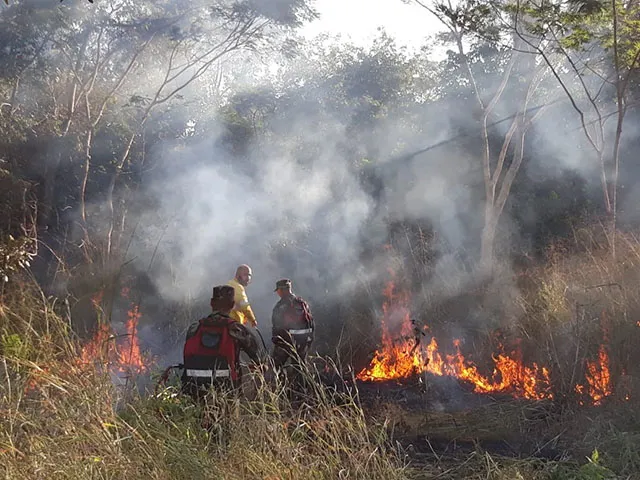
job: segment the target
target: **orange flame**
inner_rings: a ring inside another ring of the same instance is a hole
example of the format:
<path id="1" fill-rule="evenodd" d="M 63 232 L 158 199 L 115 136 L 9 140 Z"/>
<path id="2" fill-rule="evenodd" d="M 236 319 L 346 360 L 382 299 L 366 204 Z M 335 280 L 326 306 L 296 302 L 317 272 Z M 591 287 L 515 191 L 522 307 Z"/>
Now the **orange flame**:
<path id="1" fill-rule="evenodd" d="M 79 364 L 89 364 L 97 360 L 106 360 L 109 356 L 109 342 L 113 335 L 109 325 L 103 323 L 100 324 L 96 333 L 92 339 L 82 349 L 79 360 Z"/>
<path id="2" fill-rule="evenodd" d="M 610 380 L 609 359 L 608 355 L 603 345 L 601 345 L 598 354 L 598 362 L 587 362 L 587 369 L 586 378 L 589 385 L 589 395 L 593 399 L 595 406 L 601 403 L 602 399 L 611 394 Z"/>
<path id="3" fill-rule="evenodd" d="M 473 390 L 479 393 L 498 392 L 510 393 L 516 396 L 533 399 L 553 399 L 548 369 L 534 364 L 530 367 L 524 365 L 515 351 L 511 355 L 499 354 L 493 360 L 495 365 L 491 378 L 483 376 L 475 365 L 465 359 L 460 349 L 460 340 L 454 340 L 455 354 L 442 356 L 437 341 L 433 336 L 426 347 L 420 348 L 416 341 L 424 333 L 412 326 L 409 314 L 407 294 L 397 293 L 393 280 L 387 283 L 384 292 L 382 331 L 382 346 L 376 353 L 368 368 L 363 369 L 356 377 L 361 380 L 377 381 L 406 378 L 413 375 L 427 372 L 439 376 L 451 376 L 475 385 Z M 394 341 L 389 325 L 399 325 L 400 341 Z"/>
<path id="4" fill-rule="evenodd" d="M 480 374 L 476 366 L 466 360 L 460 351 L 460 340 L 455 340 L 454 345 L 457 351 L 456 356 L 446 356 L 449 364 L 453 363 L 455 367 L 451 375 L 469 382 L 475 386 L 474 391 L 478 393 L 500 392 L 510 393 L 517 397 L 532 399 L 553 399 L 549 371 L 544 367 L 540 367 L 534 362 L 531 367 L 526 366 L 522 361 L 519 351 L 513 351 L 510 356 L 502 353 L 492 359 L 495 366 L 490 379 Z"/>
<path id="5" fill-rule="evenodd" d="M 140 373 L 147 370 L 141 351 L 139 340 L 137 334 L 137 328 L 141 313 L 137 305 L 133 305 L 127 313 L 128 317 L 126 324 L 126 335 L 116 335 L 109 324 L 101 323 L 92 339 L 83 346 L 78 361 L 78 365 L 108 364 L 114 373 L 123 374 Z M 101 299 L 101 293 L 94 295 L 93 302 L 97 306 Z M 123 296 L 129 294 L 126 290 L 122 292 Z"/>
<path id="6" fill-rule="evenodd" d="M 118 353 L 118 364 L 120 373 L 127 373 L 131 371 L 138 373 L 146 370 L 142 356 L 138 337 L 137 336 L 137 327 L 141 314 L 137 305 L 128 311 L 128 320 L 126 325 L 127 331 L 123 344 Z"/>
<path id="7" fill-rule="evenodd" d="M 501 352 L 493 357 L 494 368 L 490 377 L 481 374 L 476 365 L 466 359 L 461 351 L 459 338 L 453 341 L 454 354 L 441 354 L 437 340 L 433 336 L 427 346 L 419 345 L 419 340 L 428 328 L 418 329 L 411 323 L 409 307 L 410 299 L 408 294 L 397 291 L 394 281 L 394 272 L 390 272 L 392 277 L 383 290 L 385 299 L 382 306 L 382 337 L 381 345 L 368 367 L 363 369 L 355 378 L 365 381 L 379 381 L 403 379 L 417 374 L 428 373 L 438 376 L 450 376 L 472 384 L 476 393 L 498 392 L 529 399 L 553 399 L 549 370 L 534 363 L 529 366 L 525 366 L 518 348 L 508 353 Z M 586 385 L 578 384 L 573 388 L 583 399 L 580 404 L 587 402 L 595 406 L 601 405 L 604 399 L 613 393 L 610 369 L 610 359 L 605 346 L 607 337 L 606 311 L 602 315 L 603 344 L 599 347 L 597 360 L 586 362 Z M 627 401 L 631 398 L 627 392 L 623 398 Z"/>
<path id="8" fill-rule="evenodd" d="M 599 348 L 597 361 L 587 361 L 585 375 L 588 385 L 588 390 L 582 385 L 576 385 L 575 390 L 578 394 L 583 395 L 587 393 L 591 400 L 591 403 L 596 406 L 601 405 L 604 399 L 612 394 L 610 370 L 609 365 L 609 356 L 603 344 Z"/>

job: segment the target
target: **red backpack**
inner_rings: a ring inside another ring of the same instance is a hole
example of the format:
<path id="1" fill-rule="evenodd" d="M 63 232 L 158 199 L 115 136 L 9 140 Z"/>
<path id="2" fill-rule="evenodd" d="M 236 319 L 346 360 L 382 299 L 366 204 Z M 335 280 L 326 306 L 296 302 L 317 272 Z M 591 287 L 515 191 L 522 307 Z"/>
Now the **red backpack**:
<path id="1" fill-rule="evenodd" d="M 235 341 L 230 335 L 229 326 L 234 320 L 229 317 L 215 314 L 200 320 L 195 332 L 186 339 L 183 353 L 184 365 L 183 381 L 190 381 L 198 385 L 211 383 L 222 380 L 230 380 L 234 384 L 239 378 L 239 350 Z"/>

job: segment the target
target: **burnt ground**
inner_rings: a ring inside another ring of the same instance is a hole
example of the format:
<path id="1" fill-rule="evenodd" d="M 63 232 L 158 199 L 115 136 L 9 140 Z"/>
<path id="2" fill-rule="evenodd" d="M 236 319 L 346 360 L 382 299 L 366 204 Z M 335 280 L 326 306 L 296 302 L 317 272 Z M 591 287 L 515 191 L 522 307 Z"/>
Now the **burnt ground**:
<path id="1" fill-rule="evenodd" d="M 356 381 L 361 401 L 364 406 L 371 406 L 380 401 L 392 402 L 409 410 L 416 411 L 454 412 L 482 406 L 492 402 L 488 396 L 483 396 L 473 393 L 470 388 L 452 377 L 427 374 L 400 381 L 395 380 L 372 382 Z"/>
<path id="2" fill-rule="evenodd" d="M 518 399 L 506 394 L 475 394 L 471 385 L 451 377 L 426 374 L 401 381 L 365 382 L 328 374 L 325 370 L 317 379 L 329 390 L 341 390 L 357 388 L 359 401 L 369 419 L 388 419 L 391 430 L 392 447 L 399 447 L 413 467 L 428 470 L 440 469 L 454 474 L 445 478 L 464 478 L 459 468 L 468 468 L 473 462 L 465 463 L 472 457 L 476 463 L 498 459 L 508 462 L 531 462 L 535 465 L 559 463 L 577 465 L 584 464 L 595 448 L 618 452 L 622 448 L 634 453 L 633 458 L 640 472 L 640 451 L 636 450 L 640 440 L 640 411 L 631 403 L 621 406 L 614 403 L 598 407 L 562 408 L 553 402 Z M 608 441 L 615 428 L 616 444 Z"/>
<path id="3" fill-rule="evenodd" d="M 508 395 L 490 395 L 473 393 L 472 387 L 452 377 L 427 375 L 403 381 L 366 382 L 356 381 L 362 407 L 373 415 L 386 415 L 393 423 L 394 439 L 402 445 L 410 458 L 423 462 L 441 461 L 447 457 L 457 458 L 480 451 L 494 455 L 515 458 L 536 458 L 548 460 L 559 460 L 566 456 L 565 449 L 558 444 L 558 437 L 553 426 L 557 421 L 557 408 L 549 402 L 514 399 Z"/>
<path id="4" fill-rule="evenodd" d="M 453 378 L 428 375 L 403 382 L 356 382 L 362 407 L 373 417 L 391 419 L 392 438 L 400 447 L 414 468 L 431 472 L 429 478 L 491 478 L 486 471 L 511 465 L 518 470 L 527 469 L 528 474 L 524 476 L 511 472 L 493 478 L 611 478 L 640 479 L 640 412 L 638 401 L 622 401 L 611 396 L 600 406 L 581 406 L 542 400 L 516 399 L 509 395 L 474 394 L 471 385 Z M 592 477 L 560 473 L 564 471 L 577 472 L 587 466 L 594 451 L 598 451 L 602 462 L 621 476 L 617 477 L 603 475 Z"/>

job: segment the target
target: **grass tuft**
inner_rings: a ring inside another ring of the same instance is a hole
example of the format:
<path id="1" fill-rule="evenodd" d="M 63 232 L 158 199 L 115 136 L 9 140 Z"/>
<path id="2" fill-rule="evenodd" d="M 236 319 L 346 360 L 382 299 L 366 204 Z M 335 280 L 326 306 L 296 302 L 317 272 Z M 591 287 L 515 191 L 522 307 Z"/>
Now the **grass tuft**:
<path id="1" fill-rule="evenodd" d="M 176 385 L 165 386 L 155 395 L 139 395 L 129 392 L 124 404 L 108 373 L 92 365 L 80 365 L 77 360 L 78 347 L 63 318 L 56 314 L 50 300 L 37 296 L 37 290 L 22 289 L 21 295 L 4 297 L 0 314 L 2 334 L 2 399 L 0 405 L 0 464 L 6 479 L 148 478 L 161 479 L 296 479 L 300 478 L 319 479 L 352 478 L 395 479 L 406 478 L 406 464 L 392 447 L 384 422 L 369 421 L 358 404 L 355 392 L 338 394 L 316 387 L 294 405 L 282 383 L 267 382 L 260 372 L 253 373 L 251 399 L 228 393 L 209 396 L 203 405 L 179 394 Z"/>

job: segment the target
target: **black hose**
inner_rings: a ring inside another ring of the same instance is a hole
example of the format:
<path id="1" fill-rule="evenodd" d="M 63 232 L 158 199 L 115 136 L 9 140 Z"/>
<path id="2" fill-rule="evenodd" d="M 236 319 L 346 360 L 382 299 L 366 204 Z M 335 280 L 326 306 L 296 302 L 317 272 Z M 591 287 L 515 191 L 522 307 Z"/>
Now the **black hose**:
<path id="1" fill-rule="evenodd" d="M 258 328 L 255 328 L 256 333 L 257 332 L 260 339 L 263 345 L 265 352 L 268 352 L 268 347 L 267 349 L 266 344 L 263 337 Z"/>

